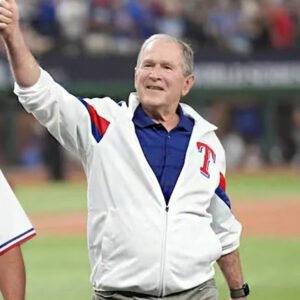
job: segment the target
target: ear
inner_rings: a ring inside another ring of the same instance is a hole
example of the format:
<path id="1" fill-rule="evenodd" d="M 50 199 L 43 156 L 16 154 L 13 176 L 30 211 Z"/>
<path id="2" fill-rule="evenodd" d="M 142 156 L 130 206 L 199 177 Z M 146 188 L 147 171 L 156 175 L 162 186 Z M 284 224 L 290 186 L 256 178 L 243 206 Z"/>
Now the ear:
<path id="1" fill-rule="evenodd" d="M 182 91 L 182 97 L 183 97 L 188 94 L 192 87 L 193 87 L 195 80 L 195 75 L 193 74 L 191 74 L 186 77 L 185 77 L 183 86 Z"/>
<path id="2" fill-rule="evenodd" d="M 138 72 L 139 70 L 137 66 L 136 66 L 134 70 L 134 83 L 135 88 L 136 90 L 137 86 Z"/>

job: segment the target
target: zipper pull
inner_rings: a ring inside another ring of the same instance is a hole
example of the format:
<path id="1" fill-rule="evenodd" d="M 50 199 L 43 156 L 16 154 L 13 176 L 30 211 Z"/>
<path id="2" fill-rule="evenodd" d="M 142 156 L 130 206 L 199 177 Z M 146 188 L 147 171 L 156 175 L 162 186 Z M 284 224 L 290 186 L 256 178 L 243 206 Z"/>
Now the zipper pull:
<path id="1" fill-rule="evenodd" d="M 169 210 L 169 206 L 167 205 L 165 209 L 167 213 Z"/>

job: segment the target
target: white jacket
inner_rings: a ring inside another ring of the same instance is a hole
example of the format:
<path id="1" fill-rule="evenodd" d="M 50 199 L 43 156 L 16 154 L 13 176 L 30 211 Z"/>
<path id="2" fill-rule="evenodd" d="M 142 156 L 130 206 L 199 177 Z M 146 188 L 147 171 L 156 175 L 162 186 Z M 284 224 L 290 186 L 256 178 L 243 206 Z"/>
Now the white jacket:
<path id="1" fill-rule="evenodd" d="M 0 169 L 0 256 L 12 248 L 17 246 L 34 237 L 36 234 L 35 230 L 8 183 Z"/>
<path id="2" fill-rule="evenodd" d="M 162 296 L 192 288 L 213 277 L 214 273 L 213 265 L 219 257 L 238 248 L 241 227 L 229 208 L 215 193 L 220 181 L 220 173 L 225 174 L 225 161 L 223 149 L 214 132 L 216 127 L 206 121 L 187 105 L 181 104 L 184 113 L 194 118 L 195 124 L 187 151 L 184 165 L 170 199 L 168 209 L 159 184 L 155 175 L 145 158 L 137 137 L 132 119 L 135 110 L 138 104 L 135 94 L 130 94 L 129 103 L 118 104 L 109 98 L 83 99 L 84 104 L 77 98 L 70 94 L 53 80 L 47 72 L 43 71 L 39 80 L 33 87 L 25 88 L 15 85 L 15 91 L 26 110 L 34 115 L 58 140 L 61 144 L 79 156 L 83 164 L 88 183 L 88 236 L 89 256 L 92 269 L 91 278 L 94 289 L 105 291 L 132 291 L 157 296 Z M 212 149 L 215 155 L 209 159 L 208 167 L 209 175 L 204 176 L 200 170 L 203 164 L 206 152 L 198 147 L 203 144 Z"/>

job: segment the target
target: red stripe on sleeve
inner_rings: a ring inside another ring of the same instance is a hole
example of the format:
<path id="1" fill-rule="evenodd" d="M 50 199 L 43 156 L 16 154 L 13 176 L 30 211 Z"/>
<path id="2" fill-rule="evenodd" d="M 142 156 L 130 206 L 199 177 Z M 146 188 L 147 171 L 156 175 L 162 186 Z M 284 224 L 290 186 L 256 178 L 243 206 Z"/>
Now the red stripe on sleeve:
<path id="1" fill-rule="evenodd" d="M 9 246 L 9 247 L 2 251 L 0 251 L 0 255 L 2 255 L 7 252 L 11 249 L 15 247 L 19 246 L 29 240 L 37 235 L 35 231 L 34 233 L 15 243 Z"/>
<path id="2" fill-rule="evenodd" d="M 220 175 L 220 180 L 219 185 L 223 191 L 224 192 L 226 192 L 226 181 L 225 177 L 221 172 Z"/>
<path id="3" fill-rule="evenodd" d="M 90 113 L 91 119 L 91 120 L 95 126 L 99 131 L 99 132 L 103 137 L 105 133 L 110 123 L 110 122 L 105 119 L 97 114 L 96 110 L 90 105 L 88 105 L 89 115 Z"/>

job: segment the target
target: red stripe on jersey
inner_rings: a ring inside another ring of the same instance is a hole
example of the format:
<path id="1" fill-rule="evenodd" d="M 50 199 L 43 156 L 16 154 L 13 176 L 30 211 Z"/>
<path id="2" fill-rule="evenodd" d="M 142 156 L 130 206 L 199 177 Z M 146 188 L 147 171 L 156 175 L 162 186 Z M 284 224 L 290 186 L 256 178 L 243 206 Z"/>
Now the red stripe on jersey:
<path id="1" fill-rule="evenodd" d="M 34 233 L 28 236 L 23 239 L 22 239 L 11 245 L 9 247 L 2 251 L 0 251 L 0 255 L 2 255 L 10 250 L 15 247 L 19 246 L 25 242 L 29 240 L 35 236 L 37 235 L 35 231 Z"/>
<path id="2" fill-rule="evenodd" d="M 226 192 L 226 181 L 225 177 L 221 172 L 220 174 L 220 178 L 219 185 L 223 191 L 224 192 Z"/>
<path id="3" fill-rule="evenodd" d="M 94 125 L 98 130 L 102 137 L 103 137 L 110 123 L 109 121 L 108 121 L 104 118 L 98 115 L 96 111 L 92 106 L 88 104 L 88 109 L 91 119 L 91 120 Z"/>

